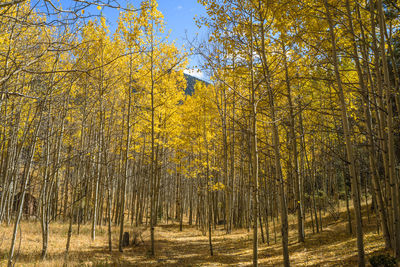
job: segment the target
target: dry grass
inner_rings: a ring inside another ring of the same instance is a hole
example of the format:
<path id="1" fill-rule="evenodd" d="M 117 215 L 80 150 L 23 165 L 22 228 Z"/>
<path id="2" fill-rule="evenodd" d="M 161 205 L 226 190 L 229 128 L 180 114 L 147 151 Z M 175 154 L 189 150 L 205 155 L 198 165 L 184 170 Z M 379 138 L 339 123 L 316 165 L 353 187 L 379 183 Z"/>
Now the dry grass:
<path id="1" fill-rule="evenodd" d="M 96 241 L 92 242 L 90 236 L 90 225 L 83 225 L 79 237 L 77 234 L 75 225 L 70 248 L 69 266 L 250 266 L 252 262 L 252 233 L 245 230 L 236 230 L 227 236 L 222 227 L 218 227 L 213 233 L 214 257 L 209 256 L 208 238 L 194 227 L 185 226 L 181 233 L 178 225 L 161 225 L 156 228 L 156 257 L 149 257 L 149 232 L 144 232 L 143 237 L 146 243 L 137 247 L 125 249 L 123 253 L 117 251 L 117 228 L 113 228 L 113 253 L 108 251 L 108 243 L 106 227 L 98 228 Z M 324 218 L 324 228 L 322 233 L 314 234 L 307 228 L 305 244 L 296 243 L 296 234 L 294 225 L 291 225 L 290 240 L 290 254 L 292 266 L 356 266 L 357 261 L 356 238 L 347 233 L 345 212 L 343 208 L 339 221 L 332 223 L 328 212 Z M 59 223 L 51 223 L 48 256 L 45 261 L 40 261 L 41 239 L 40 224 L 35 222 L 23 222 L 21 226 L 22 234 L 21 247 L 17 245 L 18 257 L 16 266 L 62 266 L 64 262 L 64 254 L 68 225 Z M 259 248 L 259 266 L 282 266 L 282 251 L 279 237 L 275 245 L 273 238 L 273 230 L 271 225 L 271 241 L 270 246 L 260 243 Z M 382 252 L 384 243 L 380 235 L 375 233 L 375 223 L 368 224 L 365 218 L 365 250 L 367 256 L 377 252 Z M 11 237 L 12 226 L 0 225 L 0 266 L 5 266 Z M 290 216 L 290 222 L 294 223 L 294 217 Z M 127 230 L 131 230 L 128 225 Z"/>

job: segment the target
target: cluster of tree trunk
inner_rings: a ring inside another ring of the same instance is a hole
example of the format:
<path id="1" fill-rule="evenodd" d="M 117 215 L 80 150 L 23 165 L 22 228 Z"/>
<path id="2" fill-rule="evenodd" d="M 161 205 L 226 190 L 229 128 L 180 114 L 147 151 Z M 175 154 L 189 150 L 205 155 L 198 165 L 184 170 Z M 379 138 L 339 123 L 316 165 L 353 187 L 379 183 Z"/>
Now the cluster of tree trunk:
<path id="1" fill-rule="evenodd" d="M 263 239 L 262 210 L 280 217 L 284 264 L 290 266 L 288 247 L 288 212 L 296 212 L 298 242 L 305 241 L 305 219 L 309 216 L 314 233 L 322 230 L 323 222 L 321 214 L 328 210 L 334 218 L 338 217 L 334 207 L 341 198 L 346 201 L 349 232 L 356 234 L 359 266 L 365 266 L 362 203 L 367 206 L 366 213 L 370 223 L 369 205 L 373 205 L 378 232 L 382 230 L 386 248 L 392 250 L 395 257 L 400 258 L 399 197 L 399 169 L 400 151 L 398 130 L 400 126 L 399 69 L 399 30 L 394 25 L 398 24 L 399 6 L 392 1 L 325 1 L 312 3 L 289 1 L 283 4 L 270 1 L 209 1 L 202 1 L 208 12 L 201 22 L 211 30 L 210 43 L 199 45 L 199 53 L 203 55 L 216 80 L 217 102 L 220 117 L 221 137 L 224 149 L 222 160 L 237 156 L 227 149 L 230 142 L 237 142 L 247 148 L 244 159 L 248 172 L 248 216 L 254 228 L 254 266 L 257 266 L 257 232 L 259 228 Z M 237 172 L 222 162 L 223 180 L 236 179 Z M 236 131 L 244 132 L 247 139 L 238 140 Z M 229 193 L 228 189 L 225 194 L 225 205 L 230 205 Z M 354 214 L 349 210 L 351 200 Z M 241 116 L 234 114 L 238 108 Z M 227 136 L 226 131 L 232 131 L 231 136 Z"/>

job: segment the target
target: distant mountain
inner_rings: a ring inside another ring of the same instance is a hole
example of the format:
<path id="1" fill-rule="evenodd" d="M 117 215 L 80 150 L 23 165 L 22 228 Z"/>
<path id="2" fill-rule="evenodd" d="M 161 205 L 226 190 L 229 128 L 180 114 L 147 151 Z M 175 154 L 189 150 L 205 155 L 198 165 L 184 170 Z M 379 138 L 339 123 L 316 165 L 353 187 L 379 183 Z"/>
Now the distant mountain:
<path id="1" fill-rule="evenodd" d="M 188 74 L 184 74 L 184 76 L 187 82 L 187 86 L 185 90 L 185 94 L 192 95 L 194 92 L 194 88 L 195 84 L 197 81 L 205 83 L 207 85 L 209 85 L 209 83 L 200 79 L 197 78 Z"/>

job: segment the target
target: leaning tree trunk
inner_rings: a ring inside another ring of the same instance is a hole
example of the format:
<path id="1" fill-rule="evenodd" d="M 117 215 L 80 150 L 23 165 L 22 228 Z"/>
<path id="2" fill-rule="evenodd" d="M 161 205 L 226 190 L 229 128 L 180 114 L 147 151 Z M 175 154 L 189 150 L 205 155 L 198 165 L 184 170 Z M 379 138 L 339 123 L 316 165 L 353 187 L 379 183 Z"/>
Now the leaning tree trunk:
<path id="1" fill-rule="evenodd" d="M 393 114 L 393 108 L 391 88 L 387 58 L 386 59 L 385 42 L 385 26 L 383 9 L 382 0 L 378 0 L 378 18 L 381 35 L 380 38 L 380 50 L 382 62 L 383 71 L 384 75 L 384 86 L 386 99 L 387 111 L 387 131 L 388 141 L 387 145 L 388 157 L 388 161 L 389 181 L 391 192 L 391 199 L 393 211 L 393 226 L 394 234 L 393 236 L 394 240 L 395 256 L 400 260 L 400 215 L 398 203 L 398 184 L 395 172 L 395 167 L 396 162 L 394 148 L 395 150 L 394 141 Z"/>
<path id="2" fill-rule="evenodd" d="M 351 13 L 349 0 L 346 0 L 346 6 L 348 14 L 349 26 L 350 33 L 352 38 L 353 52 L 353 59 L 355 62 L 358 75 L 359 83 L 360 88 L 362 92 L 364 112 L 366 118 L 368 149 L 369 166 L 372 178 L 372 184 L 375 196 L 376 201 L 374 202 L 376 203 L 385 241 L 385 245 L 388 250 L 391 246 L 390 236 L 388 227 L 386 209 L 384 203 L 380 184 L 378 168 L 377 169 L 376 159 L 375 144 L 373 135 L 371 114 L 370 107 L 369 91 L 366 84 L 360 63 L 355 35 Z M 363 45 L 362 50 L 363 57 L 367 60 L 367 53 Z M 365 42 L 364 33 L 362 30 L 363 41 Z M 366 68 L 369 68 L 366 61 Z M 359 11 L 357 6 L 358 13 Z"/>
<path id="3" fill-rule="evenodd" d="M 272 128 L 273 132 L 273 137 L 275 157 L 275 173 L 276 179 L 279 184 L 278 186 L 280 198 L 281 216 L 281 227 L 282 241 L 284 264 L 285 267 L 290 267 L 290 261 L 288 245 L 288 222 L 287 207 L 284 184 L 282 173 L 279 142 L 279 137 L 278 126 L 276 120 L 276 113 L 274 103 L 274 97 L 273 92 L 271 86 L 271 80 L 268 62 L 267 58 L 267 54 L 265 50 L 265 29 L 264 20 L 261 14 L 260 15 L 261 21 L 264 22 L 259 25 L 261 40 L 261 59 L 263 66 L 263 73 L 267 88 L 268 92 L 269 104 L 271 111 Z M 259 6 L 261 10 L 261 1 L 259 1 Z M 257 217 L 255 215 L 255 220 Z"/>
<path id="4" fill-rule="evenodd" d="M 42 120 L 42 107 L 40 105 L 37 110 L 40 114 L 36 128 L 32 136 L 32 140 L 29 151 L 29 157 L 24 169 L 23 178 L 23 187 L 22 194 L 19 205 L 16 220 L 14 226 L 9 255 L 8 262 L 8 267 L 12 267 L 16 263 L 13 263 L 14 251 L 17 231 L 22 214 L 27 186 L 29 184 L 30 176 L 30 170 L 33 159 L 35 152 L 38 135 Z M 38 104 L 42 105 L 42 103 Z"/>
<path id="5" fill-rule="evenodd" d="M 343 128 L 344 133 L 348 164 L 351 178 L 352 191 L 353 199 L 353 205 L 355 213 L 356 223 L 357 246 L 358 248 L 358 265 L 361 267 L 365 266 L 365 256 L 363 239 L 362 218 L 359 200 L 358 184 L 358 180 L 353 152 L 353 147 L 351 141 L 350 130 L 347 113 L 347 109 L 345 99 L 344 92 L 340 75 L 338 58 L 336 48 L 336 39 L 334 31 L 334 26 L 330 11 L 330 8 L 326 0 L 324 0 L 324 7 L 325 5 L 327 19 L 329 24 L 330 40 L 332 47 L 332 57 L 336 81 L 337 81 L 338 89 L 339 104 L 341 109 Z"/>

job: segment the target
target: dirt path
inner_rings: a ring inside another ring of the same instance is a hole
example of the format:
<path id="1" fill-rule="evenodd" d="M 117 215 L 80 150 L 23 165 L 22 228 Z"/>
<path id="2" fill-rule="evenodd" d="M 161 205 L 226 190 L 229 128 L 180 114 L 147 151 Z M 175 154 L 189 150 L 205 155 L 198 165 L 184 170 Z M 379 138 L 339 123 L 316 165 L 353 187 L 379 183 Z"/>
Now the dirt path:
<path id="1" fill-rule="evenodd" d="M 121 265 L 144 266 L 246 266 L 247 261 L 251 262 L 251 251 L 247 251 L 248 244 L 251 244 L 250 233 L 247 239 L 247 234 L 243 232 L 226 235 L 221 227 L 214 231 L 213 245 L 214 247 L 214 256 L 210 256 L 208 240 L 208 236 L 203 236 L 201 232 L 194 227 L 185 226 L 181 233 L 178 225 L 161 225 L 156 228 L 156 254 L 155 258 L 149 257 L 148 252 L 150 248 L 149 242 L 135 248 L 127 250 L 121 258 Z M 149 241 L 148 233 L 145 233 L 143 238 Z M 244 247 L 246 252 L 238 250 L 238 247 Z"/>
<path id="2" fill-rule="evenodd" d="M 245 230 L 236 230 L 227 236 L 222 227 L 218 227 L 213 233 L 214 256 L 210 256 L 209 252 L 208 237 L 203 235 L 194 227 L 186 226 L 180 233 L 178 225 L 161 225 L 156 228 L 156 256 L 153 258 L 148 256 L 149 242 L 142 246 L 131 249 L 119 257 L 121 266 L 251 266 L 252 260 L 252 233 Z M 346 233 L 345 222 L 343 221 L 335 225 L 325 226 L 323 232 L 313 234 L 307 231 L 307 238 L 304 244 L 297 243 L 295 239 L 295 233 L 291 233 L 290 246 L 290 253 L 292 266 L 356 266 L 357 260 L 356 242 L 355 238 Z M 259 266 L 282 266 L 282 253 L 280 240 L 278 237 L 276 245 L 272 237 L 270 245 L 259 243 Z M 382 238 L 372 231 L 373 225 L 369 225 L 366 229 L 365 240 L 366 256 L 382 249 Z M 148 232 L 144 238 L 149 240 Z M 269 234 L 273 237 L 273 233 Z"/>

